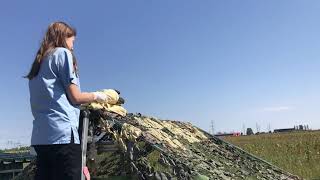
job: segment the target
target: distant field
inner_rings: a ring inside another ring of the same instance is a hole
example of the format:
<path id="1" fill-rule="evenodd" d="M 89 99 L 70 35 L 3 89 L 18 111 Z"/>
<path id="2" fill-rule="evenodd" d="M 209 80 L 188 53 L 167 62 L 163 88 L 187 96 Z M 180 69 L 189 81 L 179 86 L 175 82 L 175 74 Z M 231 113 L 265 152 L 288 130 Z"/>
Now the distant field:
<path id="1" fill-rule="evenodd" d="M 231 143 L 236 145 L 245 150 L 287 171 L 304 178 L 309 179 L 320 179 L 320 131 L 301 131 L 303 132 L 286 133 L 282 133 L 264 134 L 247 136 L 231 137 L 224 137 L 223 139 Z"/>

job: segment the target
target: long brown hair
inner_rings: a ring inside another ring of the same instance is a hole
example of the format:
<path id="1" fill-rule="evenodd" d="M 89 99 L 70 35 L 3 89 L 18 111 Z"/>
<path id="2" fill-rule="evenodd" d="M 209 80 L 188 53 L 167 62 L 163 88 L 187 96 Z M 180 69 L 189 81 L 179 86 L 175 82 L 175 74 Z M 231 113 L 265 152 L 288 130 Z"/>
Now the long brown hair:
<path id="1" fill-rule="evenodd" d="M 73 53 L 73 49 L 69 49 L 67 46 L 65 39 L 74 36 L 76 36 L 76 30 L 64 22 L 55 22 L 51 24 L 50 24 L 47 30 L 44 38 L 38 51 L 37 52 L 35 59 L 33 63 L 30 71 L 27 76 L 24 77 L 30 80 L 36 76 L 37 76 L 39 71 L 42 60 L 42 59 L 48 55 L 50 51 L 51 51 L 57 47 L 63 47 L 68 49 L 72 52 L 73 58 L 73 62 L 74 70 L 77 75 L 77 62 L 75 57 Z"/>

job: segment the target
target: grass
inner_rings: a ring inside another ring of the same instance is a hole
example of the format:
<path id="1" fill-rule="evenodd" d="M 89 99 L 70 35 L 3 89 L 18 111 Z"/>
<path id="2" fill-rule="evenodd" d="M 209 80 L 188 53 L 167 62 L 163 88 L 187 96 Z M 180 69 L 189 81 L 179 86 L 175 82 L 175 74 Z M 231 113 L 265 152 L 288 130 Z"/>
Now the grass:
<path id="1" fill-rule="evenodd" d="M 299 131 L 301 132 L 283 133 L 264 134 L 247 136 L 231 137 L 224 137 L 224 140 L 236 145 L 245 150 L 257 156 L 262 158 L 275 165 L 293 174 L 297 175 L 306 179 L 320 179 L 320 131 Z"/>

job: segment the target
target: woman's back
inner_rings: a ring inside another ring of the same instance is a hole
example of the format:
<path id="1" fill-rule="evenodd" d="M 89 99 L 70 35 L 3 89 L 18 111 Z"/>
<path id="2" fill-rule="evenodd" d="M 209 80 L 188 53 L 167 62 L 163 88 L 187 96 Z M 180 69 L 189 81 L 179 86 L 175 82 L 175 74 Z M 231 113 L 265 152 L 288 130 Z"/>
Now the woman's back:
<path id="1" fill-rule="evenodd" d="M 79 111 L 78 107 L 71 104 L 67 97 L 66 90 L 67 86 L 72 83 L 77 85 L 80 88 L 79 78 L 77 76 L 73 68 L 72 54 L 68 49 L 60 47 L 56 48 L 43 59 L 37 76 L 29 80 L 30 101 L 32 113 L 35 118 L 33 124 L 34 126 L 32 134 L 31 143 L 32 145 L 51 144 L 61 144 L 70 143 L 71 131 L 72 128 L 75 143 L 79 144 L 79 139 L 77 131 L 78 127 Z"/>

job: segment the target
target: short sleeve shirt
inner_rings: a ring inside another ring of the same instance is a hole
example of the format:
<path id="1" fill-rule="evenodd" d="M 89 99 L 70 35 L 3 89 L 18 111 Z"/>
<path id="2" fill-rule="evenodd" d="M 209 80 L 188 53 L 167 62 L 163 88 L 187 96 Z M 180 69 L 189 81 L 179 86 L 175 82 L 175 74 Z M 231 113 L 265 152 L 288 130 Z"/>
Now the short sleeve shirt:
<path id="1" fill-rule="evenodd" d="M 78 132 L 80 110 L 78 105 L 73 105 L 67 95 L 67 88 L 71 83 L 76 85 L 80 88 L 80 83 L 76 72 L 74 71 L 72 53 L 66 48 L 59 47 L 55 49 L 44 58 L 41 63 L 38 75 L 29 80 L 30 101 L 32 113 L 34 117 L 31 141 L 31 145 L 67 144 L 71 142 L 71 131 L 73 134 L 75 143 L 80 144 Z"/>

